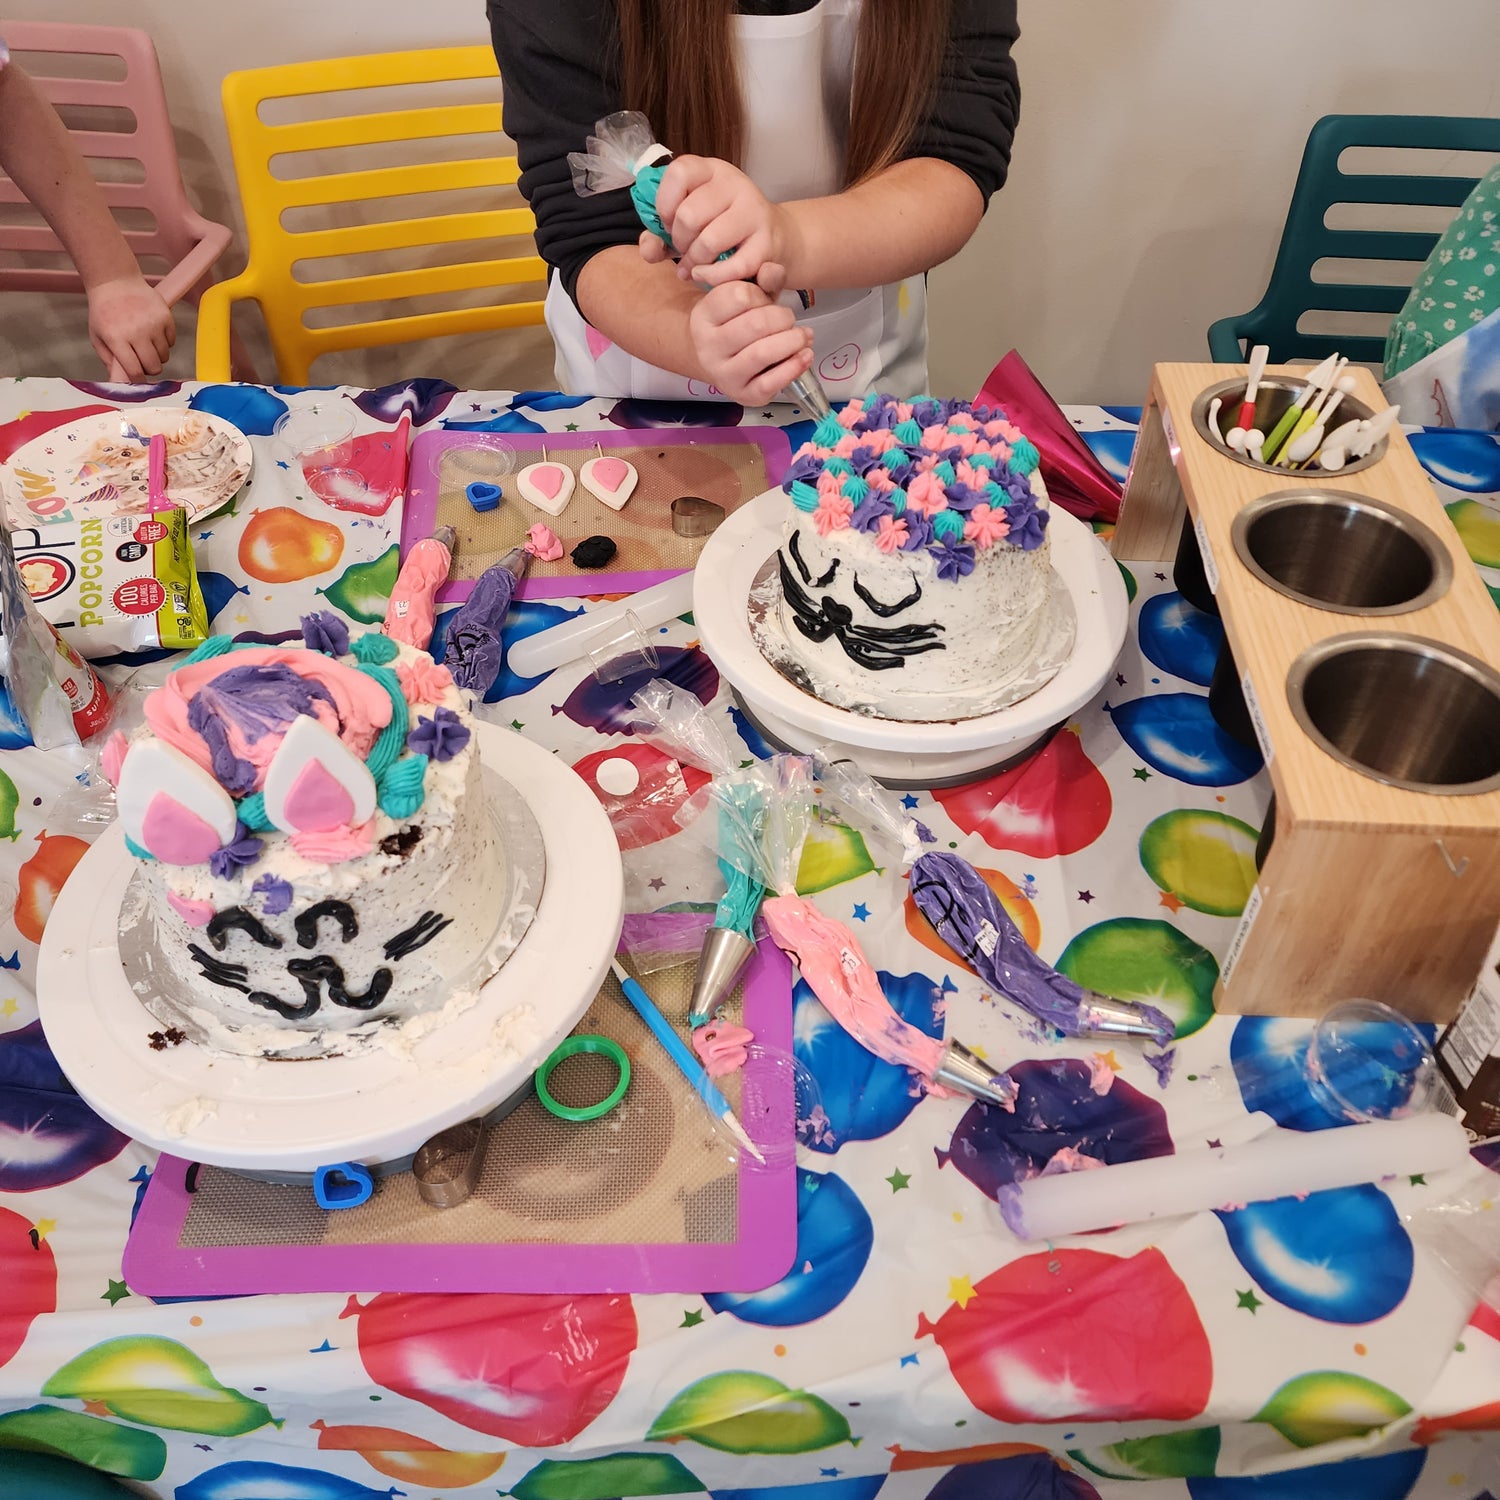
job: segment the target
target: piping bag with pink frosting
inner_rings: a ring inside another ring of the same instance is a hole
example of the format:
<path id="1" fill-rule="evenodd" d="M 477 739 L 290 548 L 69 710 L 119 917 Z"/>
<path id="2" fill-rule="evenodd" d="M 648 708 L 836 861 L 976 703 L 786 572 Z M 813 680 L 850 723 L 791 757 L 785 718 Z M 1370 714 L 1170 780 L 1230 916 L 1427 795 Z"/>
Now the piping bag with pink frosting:
<path id="1" fill-rule="evenodd" d="M 498 678 L 502 656 L 501 631 L 517 587 L 524 576 L 531 557 L 524 547 L 516 547 L 479 576 L 468 598 L 448 624 L 443 662 L 460 688 L 483 695 Z"/>
<path id="2" fill-rule="evenodd" d="M 969 863 L 950 853 L 927 853 L 912 863 L 909 885 L 913 901 L 939 935 L 989 986 L 1045 1023 L 1072 1037 L 1090 1038 L 1132 1036 L 1169 1048 L 1175 1036 L 1174 1021 L 1162 1011 L 1144 1002 L 1123 1001 L 1083 988 L 1051 967 L 1033 951 L 992 890 Z"/>
<path id="3" fill-rule="evenodd" d="M 744 872 L 778 894 L 766 898 L 761 910 L 774 941 L 798 963 L 802 975 L 825 1008 L 862 1046 L 884 1060 L 917 1072 L 932 1092 L 944 1095 L 955 1092 L 1007 1109 L 1015 1107 L 1016 1085 L 956 1040 L 939 1041 L 914 1028 L 898 1016 L 881 990 L 879 978 L 848 927 L 828 916 L 795 892 L 795 879 L 813 810 L 813 765 L 805 756 L 779 755 L 735 775 L 718 778 L 703 790 L 718 802 L 725 817 L 736 819 L 746 801 L 740 783 L 753 779 L 758 785 L 754 804 L 761 810 L 755 839 L 756 867 Z M 726 857 L 739 859 L 751 840 L 740 839 Z"/>
<path id="4" fill-rule="evenodd" d="M 427 650 L 435 626 L 435 595 L 449 575 L 456 535 L 452 526 L 439 526 L 431 537 L 417 541 L 403 561 L 389 603 L 383 627 L 385 634 L 418 650 Z"/>

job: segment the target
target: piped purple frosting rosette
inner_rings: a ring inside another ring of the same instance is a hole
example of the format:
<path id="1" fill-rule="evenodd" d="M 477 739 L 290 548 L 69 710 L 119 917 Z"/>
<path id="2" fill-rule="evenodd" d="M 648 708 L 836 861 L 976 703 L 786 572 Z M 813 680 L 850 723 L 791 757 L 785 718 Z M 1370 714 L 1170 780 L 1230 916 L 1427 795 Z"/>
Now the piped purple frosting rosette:
<path id="1" fill-rule="evenodd" d="M 999 900 L 972 865 L 951 853 L 928 853 L 915 860 L 909 877 L 912 900 L 944 941 L 994 989 L 1044 1023 L 1071 1037 L 1135 1036 L 1166 1048 L 1174 1040 L 1175 1024 L 1163 1011 L 1144 1003 L 1118 1000 L 1086 989 L 1054 969 L 1033 951 Z"/>

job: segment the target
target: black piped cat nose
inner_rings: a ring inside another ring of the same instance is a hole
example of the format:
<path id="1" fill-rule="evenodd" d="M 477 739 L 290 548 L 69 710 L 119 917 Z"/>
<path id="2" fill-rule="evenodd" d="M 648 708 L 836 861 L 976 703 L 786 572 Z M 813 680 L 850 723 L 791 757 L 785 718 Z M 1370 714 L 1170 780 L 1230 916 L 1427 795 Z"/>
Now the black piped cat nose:
<path id="1" fill-rule="evenodd" d="M 853 613 L 849 607 L 828 596 L 824 596 L 821 602 L 823 615 L 828 624 L 836 629 L 843 629 L 853 622 Z"/>

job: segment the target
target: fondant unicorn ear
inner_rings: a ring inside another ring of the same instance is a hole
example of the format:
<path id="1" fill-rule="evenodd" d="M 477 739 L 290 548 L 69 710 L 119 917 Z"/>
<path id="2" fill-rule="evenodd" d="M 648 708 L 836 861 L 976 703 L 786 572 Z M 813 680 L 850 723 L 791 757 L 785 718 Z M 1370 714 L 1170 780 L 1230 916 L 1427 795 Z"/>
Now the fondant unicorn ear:
<path id="1" fill-rule="evenodd" d="M 159 740 L 145 739 L 130 747 L 120 766 L 116 797 L 121 822 L 128 839 L 160 861 L 175 865 L 205 864 L 212 853 L 234 839 L 237 817 L 234 801 L 211 775 L 185 754 Z"/>
<path id="2" fill-rule="evenodd" d="M 368 767 L 329 730 L 308 715 L 295 718 L 268 766 L 263 787 L 266 815 L 275 828 L 287 833 L 321 832 L 361 825 L 374 814 L 377 788 Z"/>

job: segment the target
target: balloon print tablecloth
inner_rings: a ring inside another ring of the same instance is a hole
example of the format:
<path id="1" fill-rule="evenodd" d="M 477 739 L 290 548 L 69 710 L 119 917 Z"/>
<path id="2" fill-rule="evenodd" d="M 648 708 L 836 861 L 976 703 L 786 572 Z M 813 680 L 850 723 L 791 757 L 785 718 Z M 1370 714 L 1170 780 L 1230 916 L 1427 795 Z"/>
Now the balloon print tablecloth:
<path id="1" fill-rule="evenodd" d="M 1107 690 L 1023 767 L 963 790 L 907 798 L 940 841 L 980 867 L 1037 948 L 1084 984 L 1167 1007 L 1179 1025 L 1179 1061 L 1166 1089 L 1134 1049 L 1053 1042 L 986 990 L 912 913 L 900 876 L 848 843 L 820 864 L 818 904 L 855 927 L 901 1014 L 935 1036 L 948 1028 L 1011 1069 L 1023 1096 L 1015 1116 L 914 1096 L 906 1076 L 853 1045 L 804 988 L 795 995 L 796 1050 L 818 1078 L 830 1130 L 799 1168 L 799 1245 L 793 1270 L 768 1291 L 739 1296 L 294 1296 L 153 1303 L 121 1279 L 121 1249 L 154 1154 L 116 1135 L 69 1093 L 40 1036 L 30 987 L 42 925 L 89 832 L 56 801 L 78 769 L 68 755 L 10 748 L 0 773 L 0 880 L 6 881 L 0 1010 L 0 1446 L 64 1453 L 176 1500 L 353 1500 L 357 1497 L 513 1494 L 527 1500 L 689 1493 L 953 1500 L 987 1497 L 1473 1497 L 1492 1487 L 1500 1413 L 1500 1316 L 1480 1310 L 1414 1233 L 1433 1186 L 1407 1179 L 1036 1247 L 1018 1244 L 999 1223 L 994 1191 L 1058 1147 L 1026 1127 L 1033 1109 L 1068 1127 L 1067 1144 L 1115 1161 L 1247 1137 L 1260 1088 L 1282 1124 L 1317 1123 L 1296 1081 L 1306 1024 L 1214 1017 L 1210 989 L 1254 876 L 1253 849 L 1269 792 L 1257 758 L 1218 731 L 1205 700 L 1219 629 L 1174 593 L 1165 566 L 1131 567 L 1132 631 Z M 394 577 L 400 501 L 381 516 L 338 511 L 314 497 L 268 434 L 286 407 L 352 403 L 359 411 L 359 466 L 386 483 L 411 430 L 437 425 L 504 432 L 796 420 L 793 413 L 464 391 L 430 380 L 375 392 L 175 386 L 131 390 L 32 380 L 0 384 L 0 449 L 7 452 L 73 414 L 160 397 L 224 415 L 253 437 L 257 473 L 234 509 L 194 528 L 198 559 L 218 630 L 276 632 L 316 605 L 374 622 Z M 572 669 L 533 682 L 502 675 L 497 714 L 573 763 L 623 740 L 619 698 Z M 1418 444 L 1477 563 L 1500 588 L 1500 447 L 1488 436 L 1430 433 Z M 663 632 L 662 672 L 728 712 L 726 692 L 686 621 Z M 1104 460 L 1123 474 L 1136 413 L 1087 407 L 1073 413 Z M 519 605 L 511 634 L 531 633 L 585 606 L 568 601 Z M 661 894 L 680 899 L 664 844 Z M 747 757 L 765 749 L 736 714 Z"/>

